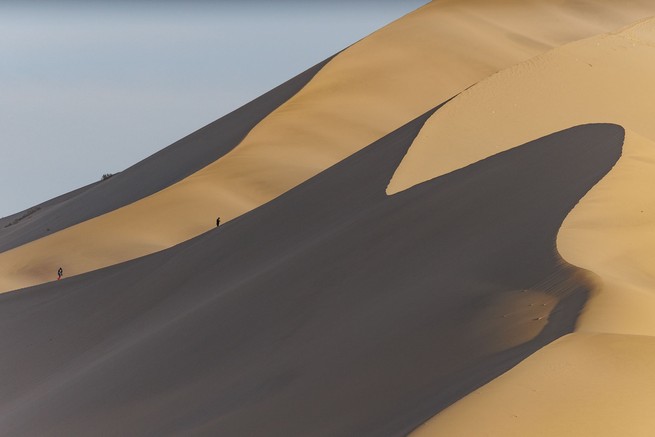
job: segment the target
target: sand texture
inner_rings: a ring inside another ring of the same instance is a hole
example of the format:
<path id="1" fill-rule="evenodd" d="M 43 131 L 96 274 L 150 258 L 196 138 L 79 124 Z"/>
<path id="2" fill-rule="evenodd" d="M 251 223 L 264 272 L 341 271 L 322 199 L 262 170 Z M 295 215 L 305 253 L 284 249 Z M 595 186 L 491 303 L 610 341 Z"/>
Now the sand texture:
<path id="1" fill-rule="evenodd" d="M 88 435 L 101 428 L 104 435 L 259 435 L 266 436 L 403 435 L 452 402 L 505 371 L 547 343 L 570 331 L 590 289 L 578 270 L 561 262 L 552 243 L 564 217 L 580 198 L 612 167 L 620 155 L 624 130 L 612 125 L 582 126 L 548 136 L 390 197 L 383 192 L 389 179 L 429 113 L 264 206 L 185 243 L 153 255 L 58 282 L 0 295 L 0 349 L 12 352 L 0 361 L 0 433 L 10 435 Z"/>
<path id="2" fill-rule="evenodd" d="M 589 333 L 574 333 L 552 343 L 528 358 L 509 372 L 476 391 L 443 412 L 412 433 L 411 437 L 458 436 L 497 436 L 520 437 L 529 435 L 540 437 L 563 436 L 619 436 L 650 437 L 655 429 L 655 417 L 652 413 L 652 400 L 655 396 L 655 378 L 652 371 L 655 366 L 655 337 L 647 336 Z"/>

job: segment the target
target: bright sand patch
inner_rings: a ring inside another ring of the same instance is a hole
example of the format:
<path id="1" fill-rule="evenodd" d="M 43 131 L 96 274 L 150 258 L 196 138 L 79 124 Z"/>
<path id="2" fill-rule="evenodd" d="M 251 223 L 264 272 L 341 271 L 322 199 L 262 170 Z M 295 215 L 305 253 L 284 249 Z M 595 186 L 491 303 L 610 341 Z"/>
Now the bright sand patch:
<path id="1" fill-rule="evenodd" d="M 650 410 L 655 390 L 655 157 L 655 125 L 652 121 L 655 97 L 655 20 L 647 20 L 616 34 L 600 36 L 566 46 L 495 75 L 464 93 L 427 122 L 390 184 L 389 191 L 393 192 L 464 166 L 498 152 L 564 128 L 590 122 L 613 122 L 627 128 L 622 157 L 610 173 L 587 194 L 567 217 L 558 235 L 557 247 L 564 260 L 590 271 L 598 286 L 579 321 L 578 332 L 546 347 L 509 372 L 440 413 L 414 434 L 418 436 L 439 435 L 540 435 L 577 436 L 652 435 L 655 423 Z M 609 335 L 594 335 L 590 332 L 613 333 Z"/>
<path id="2" fill-rule="evenodd" d="M 342 52 L 324 67 L 305 88 L 261 122 L 235 150 L 199 172 L 168 188 L 130 205 L 7 252 L 0 254 L 0 290 L 4 291 L 52 280 L 58 267 L 62 265 L 68 277 L 164 249 L 211 229 L 217 215 L 225 222 L 270 200 L 388 133 L 492 73 L 541 53 L 554 46 L 618 27 L 655 11 L 651 1 L 618 2 L 610 1 L 536 1 L 514 0 L 499 2 L 477 1 L 434 2 L 389 25 Z"/>
<path id="3" fill-rule="evenodd" d="M 561 338 L 535 353 L 510 371 L 477 390 L 431 419 L 411 434 L 414 437 L 446 436 L 452 437 L 489 436 L 519 437 L 530 436 L 616 436 L 651 437 L 655 428 L 655 417 L 652 413 L 652 406 L 655 395 L 655 337 L 609 334 L 574 333 Z"/>

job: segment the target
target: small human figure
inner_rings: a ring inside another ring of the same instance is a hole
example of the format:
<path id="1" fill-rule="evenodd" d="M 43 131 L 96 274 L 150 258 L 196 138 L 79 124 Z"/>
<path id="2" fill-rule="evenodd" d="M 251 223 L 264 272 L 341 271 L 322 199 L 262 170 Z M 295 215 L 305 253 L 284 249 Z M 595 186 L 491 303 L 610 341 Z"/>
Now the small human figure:
<path id="1" fill-rule="evenodd" d="M 217 227 L 219 227 L 220 223 L 220 217 L 217 217 L 216 224 Z"/>
<path id="2" fill-rule="evenodd" d="M 63 275 L 63 269 L 60 267 L 57 272 L 58 274 L 58 279 L 56 280 L 60 280 Z"/>

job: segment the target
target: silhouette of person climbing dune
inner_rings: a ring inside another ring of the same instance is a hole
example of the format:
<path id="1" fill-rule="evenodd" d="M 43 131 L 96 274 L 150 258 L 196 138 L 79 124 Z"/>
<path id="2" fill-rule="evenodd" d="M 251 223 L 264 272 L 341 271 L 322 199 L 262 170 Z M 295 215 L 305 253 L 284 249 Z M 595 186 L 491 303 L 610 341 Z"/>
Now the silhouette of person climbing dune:
<path id="1" fill-rule="evenodd" d="M 220 223 L 220 217 L 217 217 L 216 224 L 217 227 L 219 227 Z"/>
<path id="2" fill-rule="evenodd" d="M 56 280 L 60 280 L 63 275 L 63 269 L 60 267 L 57 272 L 58 276 L 58 279 Z"/>

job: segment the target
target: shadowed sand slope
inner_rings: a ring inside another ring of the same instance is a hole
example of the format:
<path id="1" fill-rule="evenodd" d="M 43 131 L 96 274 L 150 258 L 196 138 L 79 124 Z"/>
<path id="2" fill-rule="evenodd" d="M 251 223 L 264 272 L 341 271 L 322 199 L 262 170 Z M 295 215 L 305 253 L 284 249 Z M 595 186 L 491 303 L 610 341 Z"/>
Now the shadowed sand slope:
<path id="1" fill-rule="evenodd" d="M 249 103 L 187 136 L 127 169 L 106 180 L 75 191 L 14 215 L 17 219 L 34 210 L 27 220 L 0 222 L 0 252 L 10 249 L 137 201 L 170 185 L 199 170 L 232 150 L 256 124 L 297 92 L 327 63 L 329 59 L 309 69 Z M 9 222 L 13 225 L 5 227 Z"/>
<path id="2" fill-rule="evenodd" d="M 501 1 L 455 0 L 432 2 L 381 29 L 336 55 L 298 92 L 261 120 L 232 151 L 217 159 L 227 148 L 218 150 L 211 144 L 205 157 L 199 160 L 179 147 L 174 154 L 161 155 L 165 162 L 186 162 L 187 171 L 207 165 L 179 182 L 126 206 L 0 255 L 0 292 L 54 280 L 58 266 L 62 266 L 69 277 L 165 249 L 207 231 L 220 215 L 224 223 L 269 201 L 490 75 L 565 43 L 614 29 L 655 13 L 655 3 L 650 0 L 619 2 L 612 0 L 505 0 Z M 184 173 L 158 164 L 116 176 L 92 191 L 121 187 L 113 193 L 126 191 L 133 200 L 155 188 L 142 189 L 140 179 L 151 172 L 157 189 L 181 177 Z M 97 205 L 98 196 L 58 209 L 56 218 L 70 224 L 79 220 L 81 207 L 107 211 L 119 204 Z M 0 248 L 6 248 L 42 235 L 49 222 L 44 218 L 15 238 L 0 239 Z M 233 135 L 226 123 L 208 128 L 207 139 L 215 135 Z M 247 131 L 238 118 L 235 122 L 240 133 L 230 137 L 230 146 Z M 197 133 L 187 141 L 202 143 L 205 134 Z M 526 138 L 523 142 L 549 134 L 556 129 Z M 172 176 L 158 174 L 170 172 Z"/>
<path id="3" fill-rule="evenodd" d="M 553 134 L 389 197 L 385 193 L 386 184 L 429 113 L 269 203 L 221 227 L 165 251 L 66 280 L 0 296 L 0 433 L 10 435 L 89 435 L 102 428 L 104 435 L 164 435 L 168 434 L 281 436 L 402 435 L 433 414 L 501 373 L 552 340 L 571 331 L 588 289 L 574 269 L 561 261 L 554 250 L 554 239 L 564 217 L 584 194 L 605 175 L 620 156 L 624 130 L 614 125 L 586 125 Z"/>

